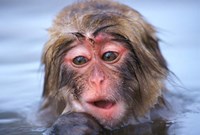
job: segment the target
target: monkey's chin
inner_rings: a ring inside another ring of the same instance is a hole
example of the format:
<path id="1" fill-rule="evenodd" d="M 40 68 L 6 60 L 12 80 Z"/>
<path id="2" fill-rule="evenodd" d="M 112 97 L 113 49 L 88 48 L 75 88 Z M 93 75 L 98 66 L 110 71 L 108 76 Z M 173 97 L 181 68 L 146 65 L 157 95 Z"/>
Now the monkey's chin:
<path id="1" fill-rule="evenodd" d="M 109 100 L 100 100 L 96 101 L 88 101 L 82 106 L 84 107 L 86 112 L 90 114 L 100 122 L 105 128 L 112 129 L 116 127 L 121 121 L 125 115 L 125 106 L 123 102 L 117 102 Z"/>

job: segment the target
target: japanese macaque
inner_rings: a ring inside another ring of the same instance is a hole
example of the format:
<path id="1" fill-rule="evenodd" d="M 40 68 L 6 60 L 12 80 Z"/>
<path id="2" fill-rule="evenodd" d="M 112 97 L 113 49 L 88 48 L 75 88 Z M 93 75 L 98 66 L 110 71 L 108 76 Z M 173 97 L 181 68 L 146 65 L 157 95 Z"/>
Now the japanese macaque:
<path id="1" fill-rule="evenodd" d="M 43 120 L 47 122 L 49 127 L 51 127 L 52 132 L 58 132 L 61 134 L 94 134 L 100 132 L 102 128 L 109 129 L 113 129 L 127 125 L 140 123 L 144 119 L 149 119 L 150 114 L 153 109 L 164 106 L 164 102 L 163 93 L 166 89 L 164 83 L 167 77 L 169 71 L 166 62 L 161 53 L 159 48 L 158 41 L 154 27 L 144 20 L 140 13 L 125 5 L 115 2 L 107 0 L 88 0 L 75 3 L 64 8 L 55 19 L 53 25 L 49 30 L 50 38 L 45 46 L 43 56 L 43 61 L 45 68 L 45 75 L 43 97 L 43 103 L 41 107 L 41 112 Z"/>

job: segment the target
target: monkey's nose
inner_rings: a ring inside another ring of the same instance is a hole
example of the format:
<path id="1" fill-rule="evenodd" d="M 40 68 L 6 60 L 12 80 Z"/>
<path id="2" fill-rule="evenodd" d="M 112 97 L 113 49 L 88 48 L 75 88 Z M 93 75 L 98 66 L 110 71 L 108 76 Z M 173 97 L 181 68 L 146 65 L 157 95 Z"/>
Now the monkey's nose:
<path id="1" fill-rule="evenodd" d="M 90 77 L 89 81 L 92 86 L 96 88 L 100 87 L 103 83 L 104 81 L 104 76 L 98 76 L 100 75 L 96 76 Z"/>
<path id="2" fill-rule="evenodd" d="M 92 86 L 96 88 L 101 86 L 103 83 L 105 79 L 105 75 L 103 71 L 99 68 L 98 68 L 96 65 L 91 73 L 90 77 L 89 78 L 89 82 Z"/>

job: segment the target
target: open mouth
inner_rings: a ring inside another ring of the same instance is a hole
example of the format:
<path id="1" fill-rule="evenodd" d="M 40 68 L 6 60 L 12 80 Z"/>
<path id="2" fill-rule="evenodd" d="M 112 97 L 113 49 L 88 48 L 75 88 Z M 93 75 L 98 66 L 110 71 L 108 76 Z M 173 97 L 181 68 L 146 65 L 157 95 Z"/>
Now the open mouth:
<path id="1" fill-rule="evenodd" d="M 124 102 L 120 101 L 121 100 L 116 100 L 112 98 L 106 97 L 95 97 L 88 99 L 86 99 L 83 103 L 83 107 L 86 113 L 90 114 L 91 115 L 95 118 L 101 123 L 99 124 L 105 125 L 109 127 L 116 126 L 114 125 L 118 123 L 119 119 L 120 121 L 125 114 L 125 107 Z"/>
<path id="2" fill-rule="evenodd" d="M 88 102 L 90 104 L 98 108 L 105 109 L 109 109 L 113 107 L 116 103 L 117 102 L 106 100 L 100 100 L 96 101 Z"/>

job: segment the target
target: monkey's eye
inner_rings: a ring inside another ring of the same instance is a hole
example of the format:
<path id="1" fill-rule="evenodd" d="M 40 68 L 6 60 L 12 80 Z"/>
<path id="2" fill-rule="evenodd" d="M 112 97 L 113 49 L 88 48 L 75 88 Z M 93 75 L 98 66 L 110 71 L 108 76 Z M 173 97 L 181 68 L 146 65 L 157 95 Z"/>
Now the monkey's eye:
<path id="1" fill-rule="evenodd" d="M 105 53 L 104 53 L 102 57 L 102 60 L 109 62 L 111 62 L 117 59 L 117 58 L 119 54 L 117 52 L 109 51 Z"/>
<path id="2" fill-rule="evenodd" d="M 82 56 L 78 56 L 73 59 L 73 63 L 76 65 L 82 65 L 88 62 L 88 59 L 86 57 Z"/>

